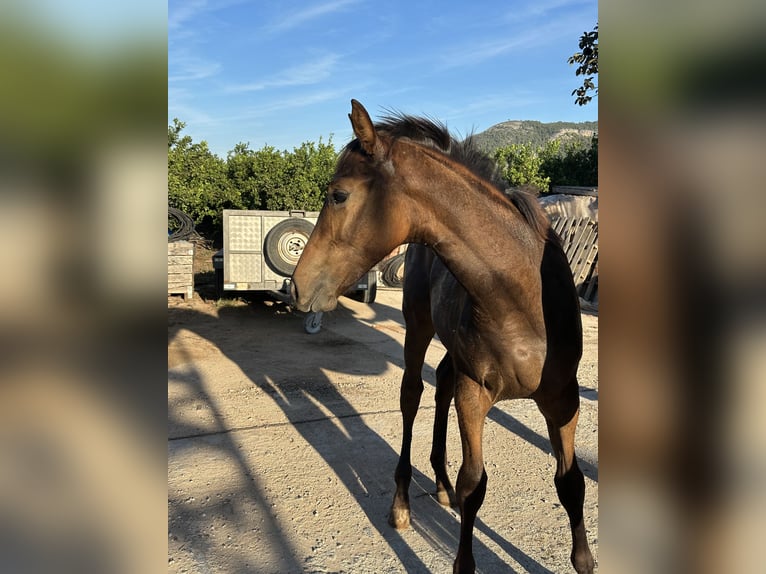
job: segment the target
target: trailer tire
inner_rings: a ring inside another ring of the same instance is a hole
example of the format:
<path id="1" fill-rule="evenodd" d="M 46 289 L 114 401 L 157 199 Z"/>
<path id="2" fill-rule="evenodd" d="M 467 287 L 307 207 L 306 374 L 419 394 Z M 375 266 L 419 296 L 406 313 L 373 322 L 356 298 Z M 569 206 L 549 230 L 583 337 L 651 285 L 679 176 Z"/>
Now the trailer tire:
<path id="1" fill-rule="evenodd" d="M 377 291 L 377 271 L 371 269 L 367 274 L 367 280 L 368 288 L 348 293 L 347 296 L 354 300 L 369 304 L 375 302 Z"/>
<path id="2" fill-rule="evenodd" d="M 362 296 L 362 302 L 369 304 L 374 303 L 376 299 L 377 289 L 377 275 L 375 271 L 369 272 L 373 275 L 370 281 L 368 289 L 364 290 Z"/>
<path id="3" fill-rule="evenodd" d="M 214 270 L 215 274 L 215 282 L 216 298 L 220 300 L 224 298 L 223 281 L 223 269 L 218 268 Z"/>
<path id="4" fill-rule="evenodd" d="M 304 219 L 293 217 L 280 222 L 269 231 L 266 237 L 264 252 L 266 262 L 274 272 L 287 277 L 291 276 L 307 242 L 314 228 L 314 224 Z"/>

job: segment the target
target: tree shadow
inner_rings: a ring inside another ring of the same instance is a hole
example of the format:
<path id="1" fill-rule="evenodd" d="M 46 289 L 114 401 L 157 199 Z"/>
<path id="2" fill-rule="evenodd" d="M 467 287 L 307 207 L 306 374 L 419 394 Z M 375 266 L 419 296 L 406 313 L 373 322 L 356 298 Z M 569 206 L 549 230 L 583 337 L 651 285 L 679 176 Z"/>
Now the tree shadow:
<path id="1" fill-rule="evenodd" d="M 190 482 L 197 480 L 193 472 L 187 471 L 176 461 L 183 460 L 185 452 L 201 448 L 219 451 L 235 469 L 237 485 L 228 496 L 213 500 L 200 500 L 184 494 L 184 489 L 173 490 L 168 482 L 169 568 L 175 561 L 190 563 L 202 572 L 210 571 L 210 558 L 216 554 L 219 560 L 227 564 L 227 570 L 234 572 L 259 572 L 263 564 L 249 563 L 244 554 L 226 549 L 205 530 L 208 523 L 217 521 L 230 523 L 242 535 L 248 535 L 239 527 L 247 522 L 242 515 L 246 508 L 254 509 L 264 520 L 262 533 L 268 540 L 268 556 L 263 559 L 281 572 L 300 572 L 301 568 L 293 548 L 269 513 L 269 502 L 252 471 L 239 455 L 231 434 L 226 431 L 222 414 L 205 391 L 201 375 L 194 365 L 193 357 L 187 356 L 183 371 L 169 370 L 169 383 L 183 386 L 189 400 L 204 402 L 213 415 L 218 432 L 203 431 L 197 426 L 176 418 L 173 409 L 169 408 L 168 415 L 169 432 L 168 443 L 168 475 L 188 472 Z M 178 552 L 172 552 L 173 542 L 178 542 Z M 209 517 L 204 524 L 199 520 L 200 515 Z M 171 326 L 169 334 L 175 330 Z"/>
<path id="2" fill-rule="evenodd" d="M 413 469 L 413 531 L 428 543 L 436 556 L 420 557 L 408 542 L 411 534 L 397 532 L 386 523 L 394 488 L 393 474 L 399 453 L 367 422 L 379 413 L 358 411 L 324 372 L 329 371 L 354 376 L 384 374 L 391 364 L 402 367 L 402 346 L 391 337 L 387 337 L 388 355 L 371 350 L 365 358 L 363 373 L 348 367 L 356 342 L 385 331 L 371 326 L 392 321 L 403 326 L 400 310 L 385 305 L 371 304 L 372 318 L 362 322 L 343 309 L 328 318 L 341 328 L 311 336 L 304 334 L 298 317 L 256 297 L 249 305 L 221 307 L 215 315 L 188 308 L 169 309 L 169 345 L 190 329 L 240 368 L 243 379 L 241 390 L 248 386 L 269 397 L 284 416 L 284 424 L 289 425 L 334 473 L 338 488 L 348 492 L 364 514 L 371 529 L 378 532 L 406 572 L 432 571 L 434 562 L 449 568 L 456 552 L 459 532 L 459 516 L 423 494 L 435 490 L 434 482 L 419 470 Z M 285 527 L 285 517 L 276 516 L 258 469 L 259 461 L 243 451 L 244 440 L 236 437 L 270 431 L 259 420 L 251 424 L 236 421 L 219 407 L 208 377 L 195 367 L 196 357 L 188 352 L 169 373 L 169 383 L 176 385 L 176 399 L 185 409 L 169 408 L 169 471 L 176 479 L 196 480 L 194 469 L 184 465 L 184 460 L 199 460 L 190 454 L 200 449 L 216 464 L 227 464 L 234 474 L 219 500 L 189 501 L 184 487 L 169 492 L 169 534 L 176 550 L 202 571 L 215 571 L 214 563 L 224 562 L 226 572 L 285 572 L 326 571 L 326 565 L 295 546 Z M 528 572 L 550 574 L 549 570 L 478 520 L 476 527 Z M 249 563 L 245 557 L 253 554 L 240 544 L 223 542 L 204 528 L 226 523 L 241 538 L 257 537 L 260 564 Z M 499 410 L 494 420 L 523 439 L 548 452 L 547 440 Z M 483 571 L 509 570 L 509 561 L 478 540 L 473 541 L 475 556 Z M 276 339 L 282 344 L 296 349 L 296 362 L 276 366 L 268 357 L 258 358 L 266 347 L 260 343 Z M 358 549 L 339 550 L 344 572 L 364 569 Z M 300 350 L 312 347 L 327 350 L 320 365 L 301 364 Z M 199 419 L 188 414 L 190 404 L 197 404 L 206 416 Z M 398 398 L 398 383 L 379 390 Z M 426 369 L 423 380 L 433 385 L 433 369 Z M 426 416 L 434 407 L 423 404 L 419 417 Z M 253 513 L 259 516 L 253 532 Z M 360 540 L 373 534 L 361 531 Z M 324 527 L 320 521 L 316 527 L 321 534 Z M 418 485 L 422 496 L 414 495 Z"/>
<path id="3" fill-rule="evenodd" d="M 549 438 L 545 435 L 541 435 L 505 411 L 500 403 L 492 408 L 487 417 L 536 448 L 547 454 L 552 454 Z M 389 306 L 374 304 L 375 312 L 374 321 L 380 323 L 385 321 L 396 323 L 403 332 L 404 328 L 404 320 L 400 310 Z M 585 475 L 594 481 L 598 482 L 598 468 L 595 464 L 577 455 L 578 464 Z M 345 332 L 349 337 L 356 337 L 363 336 L 361 332 L 365 327 L 364 322 L 358 321 L 354 323 L 349 323 Z M 580 386 L 580 398 L 594 401 L 598 401 L 598 390 Z M 435 372 L 434 368 L 424 364 L 423 379 L 425 384 L 435 385 Z M 403 369 L 404 367 L 403 353 L 399 353 L 389 359 L 392 363 Z M 370 328 L 372 319 L 367 321 Z"/>
<path id="4" fill-rule="evenodd" d="M 549 438 L 538 433 L 528 427 L 511 415 L 496 406 L 489 411 L 488 418 L 492 420 L 520 438 L 544 452 L 548 454 L 552 454 Z M 586 477 L 598 483 L 598 466 L 584 459 L 578 455 L 577 458 L 578 465 Z"/>

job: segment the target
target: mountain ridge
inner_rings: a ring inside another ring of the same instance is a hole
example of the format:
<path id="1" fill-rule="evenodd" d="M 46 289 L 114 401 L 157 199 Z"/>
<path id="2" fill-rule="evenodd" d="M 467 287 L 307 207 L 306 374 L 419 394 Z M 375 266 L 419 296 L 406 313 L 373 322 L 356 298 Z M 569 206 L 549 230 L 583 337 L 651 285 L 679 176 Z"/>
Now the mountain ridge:
<path id="1" fill-rule="evenodd" d="M 576 122 L 542 122 L 534 120 L 509 120 L 494 125 L 473 136 L 476 145 L 483 151 L 491 155 L 497 148 L 504 147 L 514 144 L 530 144 L 534 147 L 544 146 L 547 142 L 557 139 L 564 141 L 580 141 L 589 146 L 593 135 L 598 133 L 598 121 Z"/>

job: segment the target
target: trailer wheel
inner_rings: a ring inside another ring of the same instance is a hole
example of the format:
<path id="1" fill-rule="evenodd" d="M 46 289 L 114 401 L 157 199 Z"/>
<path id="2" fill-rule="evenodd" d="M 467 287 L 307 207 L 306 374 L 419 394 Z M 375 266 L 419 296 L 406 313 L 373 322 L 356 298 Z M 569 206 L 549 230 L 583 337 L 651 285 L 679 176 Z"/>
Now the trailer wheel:
<path id="1" fill-rule="evenodd" d="M 323 312 L 312 312 L 307 314 L 304 320 L 304 330 L 309 334 L 317 334 L 321 329 L 322 318 Z"/>
<path id="2" fill-rule="evenodd" d="M 374 302 L 376 298 L 377 288 L 377 273 L 374 269 L 367 272 L 367 289 L 362 289 L 347 293 L 348 297 L 354 300 L 369 304 Z"/>
<path id="3" fill-rule="evenodd" d="M 266 237 L 264 252 L 266 262 L 274 272 L 287 277 L 291 276 L 314 227 L 313 223 L 304 219 L 293 217 L 280 222 L 269 231 Z"/>
<path id="4" fill-rule="evenodd" d="M 368 272 L 368 289 L 364 291 L 363 296 L 362 302 L 369 304 L 374 303 L 376 299 L 377 289 L 377 272 L 373 270 Z"/>
<path id="5" fill-rule="evenodd" d="M 223 282 L 223 269 L 217 268 L 215 271 L 215 282 L 216 298 L 220 300 L 224 297 Z"/>

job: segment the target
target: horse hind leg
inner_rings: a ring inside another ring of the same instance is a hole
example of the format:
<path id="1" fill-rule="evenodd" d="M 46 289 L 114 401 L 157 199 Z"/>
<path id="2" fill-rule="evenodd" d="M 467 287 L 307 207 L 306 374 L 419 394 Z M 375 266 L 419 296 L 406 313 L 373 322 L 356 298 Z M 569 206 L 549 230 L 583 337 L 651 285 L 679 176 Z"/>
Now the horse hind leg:
<path id="1" fill-rule="evenodd" d="M 405 367 L 402 379 L 400 394 L 400 407 L 402 414 L 403 425 L 402 444 L 399 461 L 395 473 L 396 489 L 389 517 L 389 524 L 397 529 L 407 529 L 410 523 L 409 487 L 412 475 L 411 458 L 411 448 L 413 424 L 418 410 L 423 389 L 422 370 L 426 351 L 434 333 L 429 316 L 421 321 L 413 321 L 412 317 L 408 317 L 404 349 Z"/>
<path id="2" fill-rule="evenodd" d="M 579 397 L 576 379 L 567 389 L 567 400 L 552 407 L 548 405 L 539 405 L 546 421 L 553 451 L 557 464 L 554 481 L 559 499 L 568 514 L 572 536 L 572 550 L 570 558 L 577 574 L 592 574 L 594 569 L 594 560 L 588 545 L 583 515 L 585 488 L 584 476 L 577 463 L 574 444 L 575 433 L 579 415 Z"/>
<path id="3" fill-rule="evenodd" d="M 438 366 L 436 372 L 435 414 L 431 455 L 430 460 L 435 476 L 436 488 L 435 498 L 442 506 L 457 506 L 455 491 L 449 479 L 446 469 L 446 442 L 449 408 L 454 395 L 455 381 L 455 372 L 451 356 L 447 353 Z"/>

